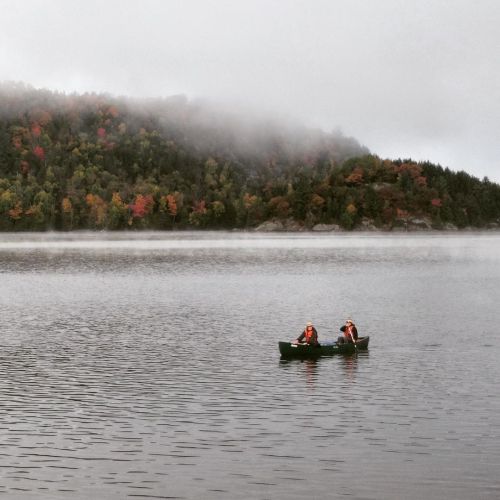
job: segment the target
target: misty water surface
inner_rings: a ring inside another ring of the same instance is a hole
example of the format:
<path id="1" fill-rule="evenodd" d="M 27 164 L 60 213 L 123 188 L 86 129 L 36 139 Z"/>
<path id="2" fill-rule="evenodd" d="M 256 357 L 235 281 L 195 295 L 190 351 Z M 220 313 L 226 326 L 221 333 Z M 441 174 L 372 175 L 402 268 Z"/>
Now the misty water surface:
<path id="1" fill-rule="evenodd" d="M 0 498 L 75 499 L 97 498 L 270 499 L 336 498 L 375 499 L 497 499 L 500 495 L 500 428 L 499 369 L 500 234 L 435 235 L 264 235 L 233 233 L 184 233 L 96 234 L 0 234 Z M 308 320 L 315 321 L 321 339 L 333 339 L 347 315 L 353 316 L 361 333 L 371 337 L 370 351 L 350 357 L 323 358 L 315 362 L 280 361 L 277 340 L 295 338 Z"/>

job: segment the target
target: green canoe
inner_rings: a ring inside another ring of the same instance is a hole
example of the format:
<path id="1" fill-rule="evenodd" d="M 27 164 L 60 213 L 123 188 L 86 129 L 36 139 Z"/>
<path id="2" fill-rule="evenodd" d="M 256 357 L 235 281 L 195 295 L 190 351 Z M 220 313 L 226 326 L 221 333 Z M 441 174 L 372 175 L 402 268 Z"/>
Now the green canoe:
<path id="1" fill-rule="evenodd" d="M 359 350 L 365 350 L 368 348 L 369 336 L 364 337 L 359 337 L 356 346 L 351 343 L 340 344 L 334 343 L 315 346 L 306 344 L 295 344 L 288 342 L 279 342 L 279 349 L 282 358 L 312 358 L 324 356 L 332 356 L 336 354 L 352 354 Z"/>

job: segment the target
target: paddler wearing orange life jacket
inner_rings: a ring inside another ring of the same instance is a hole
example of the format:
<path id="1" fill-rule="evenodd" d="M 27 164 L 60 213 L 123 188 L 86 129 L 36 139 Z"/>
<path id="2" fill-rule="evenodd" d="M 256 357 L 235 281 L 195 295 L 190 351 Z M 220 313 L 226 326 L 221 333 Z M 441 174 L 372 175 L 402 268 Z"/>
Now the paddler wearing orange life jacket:
<path id="1" fill-rule="evenodd" d="M 297 342 L 304 342 L 308 344 L 315 345 L 319 344 L 318 343 L 318 335 L 317 331 L 313 325 L 312 322 L 307 322 L 306 326 L 301 335 L 297 338 Z"/>
<path id="2" fill-rule="evenodd" d="M 349 343 L 355 343 L 358 339 L 358 335 L 357 328 L 353 322 L 350 318 L 346 320 L 346 323 L 340 329 L 343 333 L 343 335 L 338 337 L 337 344 Z"/>

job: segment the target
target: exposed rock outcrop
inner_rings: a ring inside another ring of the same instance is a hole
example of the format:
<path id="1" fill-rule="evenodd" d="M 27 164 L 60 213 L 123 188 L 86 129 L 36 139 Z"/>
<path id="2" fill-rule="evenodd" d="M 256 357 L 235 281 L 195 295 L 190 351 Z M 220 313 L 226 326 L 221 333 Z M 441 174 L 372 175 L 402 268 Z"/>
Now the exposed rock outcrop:
<path id="1" fill-rule="evenodd" d="M 305 230 L 305 226 L 298 222 L 290 218 L 285 220 L 273 219 L 266 221 L 255 228 L 255 231 L 260 232 L 297 232 Z"/>
<path id="2" fill-rule="evenodd" d="M 323 232 L 342 231 L 341 227 L 337 224 L 317 224 L 312 227 L 312 231 L 319 232 Z"/>

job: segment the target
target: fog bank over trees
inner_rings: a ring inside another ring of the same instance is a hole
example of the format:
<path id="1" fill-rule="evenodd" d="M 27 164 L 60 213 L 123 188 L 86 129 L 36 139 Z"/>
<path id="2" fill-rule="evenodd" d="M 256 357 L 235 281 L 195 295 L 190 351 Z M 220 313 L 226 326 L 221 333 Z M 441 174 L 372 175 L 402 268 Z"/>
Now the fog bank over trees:
<path id="1" fill-rule="evenodd" d="M 253 228 L 272 220 L 275 228 L 310 229 L 314 227 L 384 229 L 412 226 L 414 220 L 421 220 L 424 227 L 496 227 L 500 214 L 500 187 L 486 179 L 481 181 L 463 172 L 455 173 L 430 163 L 417 163 L 410 160 L 383 160 L 372 154 L 354 139 L 248 111 L 221 109 L 212 104 L 179 96 L 161 99 L 118 98 L 104 94 L 68 95 L 11 83 L 0 86 L 0 230 L 92 229 Z"/>

